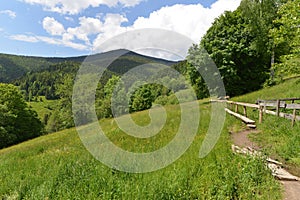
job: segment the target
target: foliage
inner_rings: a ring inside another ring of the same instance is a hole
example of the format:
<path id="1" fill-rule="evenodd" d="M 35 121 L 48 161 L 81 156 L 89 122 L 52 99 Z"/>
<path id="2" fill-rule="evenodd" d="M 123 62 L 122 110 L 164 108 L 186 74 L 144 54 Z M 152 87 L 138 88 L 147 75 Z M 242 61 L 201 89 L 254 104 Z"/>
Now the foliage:
<path id="1" fill-rule="evenodd" d="M 70 74 L 66 74 L 68 75 L 65 75 L 63 80 L 59 83 L 56 83 L 56 93 L 60 98 L 56 107 L 56 109 L 49 118 L 49 123 L 48 121 L 47 129 L 51 132 L 61 130 L 75 126 L 74 125 L 72 109 L 72 92 L 74 77 Z"/>
<path id="2" fill-rule="evenodd" d="M 228 11 L 215 20 L 213 24 L 202 39 L 200 44 L 191 46 L 187 59 L 193 66 L 202 65 L 199 63 L 205 63 L 201 55 L 204 48 L 215 63 L 220 72 L 225 85 L 227 95 L 234 96 L 254 91 L 262 87 L 264 82 L 268 79 L 271 65 L 271 60 L 273 53 L 273 40 L 268 33 L 274 26 L 273 21 L 276 17 L 276 13 L 278 9 L 279 0 L 243 0 L 239 8 L 232 12 Z M 198 88 L 203 91 L 203 97 L 208 95 L 205 89 L 204 81 L 199 78 L 198 81 Z M 194 78 L 191 80 L 197 80 Z"/>
<path id="3" fill-rule="evenodd" d="M 21 94 L 18 89 L 14 86 L 9 84 L 0 84 L 0 144 L 0 148 L 6 147 L 10 145 L 18 143 L 38 136 L 42 134 L 42 129 L 43 127 L 35 112 L 29 108 L 23 99 Z"/>
<path id="4" fill-rule="evenodd" d="M 144 110 L 149 109 L 152 107 L 152 104 L 156 97 L 155 98 L 154 93 L 155 91 L 153 86 L 149 84 L 146 84 L 136 90 L 131 97 L 130 106 L 130 110 L 131 112 L 140 111 Z"/>
<path id="5" fill-rule="evenodd" d="M 197 54 L 203 47 L 212 58 L 219 70 L 223 79 L 227 94 L 231 96 L 242 94 L 259 89 L 267 78 L 267 72 L 270 66 L 270 55 L 262 54 L 257 41 L 261 40 L 256 37 L 256 31 L 253 31 L 249 23 L 249 19 L 243 14 L 241 6 L 240 8 L 233 12 L 226 12 L 216 20 L 201 41 L 200 45 L 194 45 L 190 50 L 188 60 L 189 62 L 194 64 L 195 60 L 192 55 Z"/>
<path id="6" fill-rule="evenodd" d="M 277 77 L 282 78 L 300 73 L 300 12 L 299 14 L 300 0 L 289 0 L 279 8 L 278 12 L 278 16 L 276 20 L 274 20 L 274 28 L 270 32 L 271 37 L 273 37 L 276 53 L 280 56 L 280 60 L 276 64 L 274 67 Z"/>
<path id="7" fill-rule="evenodd" d="M 255 36 L 251 42 L 251 48 L 255 49 L 258 53 L 262 55 L 262 60 L 266 63 L 270 62 L 273 49 L 273 41 L 269 34 L 270 29 L 272 29 L 274 25 L 273 22 L 277 15 L 278 6 L 282 0 L 243 0 L 241 3 L 240 8 L 242 12 L 242 15 L 246 18 L 249 30 Z"/>
<path id="8" fill-rule="evenodd" d="M 12 55 L 4 54 L 0 54 L 0 82 L 10 82 L 21 77 L 26 73 L 30 71 L 37 71 L 42 70 L 46 68 L 50 65 L 50 62 L 46 61 L 45 59 L 36 57 L 29 57 Z"/>
<path id="9" fill-rule="evenodd" d="M 56 85 L 63 81 L 63 80 L 67 74 L 71 74 L 74 76 L 79 68 L 79 63 L 72 62 L 64 62 L 50 65 L 49 68 L 41 72 L 36 72 L 28 73 L 20 79 L 14 81 L 15 85 L 19 86 L 23 92 L 27 101 L 33 101 L 39 96 L 45 96 L 47 100 L 60 99 L 56 91 Z"/>

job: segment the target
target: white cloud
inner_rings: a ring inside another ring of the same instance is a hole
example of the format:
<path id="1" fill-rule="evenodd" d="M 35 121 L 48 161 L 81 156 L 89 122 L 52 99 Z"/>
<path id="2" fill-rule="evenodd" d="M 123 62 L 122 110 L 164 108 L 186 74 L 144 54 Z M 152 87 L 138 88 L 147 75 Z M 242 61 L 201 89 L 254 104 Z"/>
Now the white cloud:
<path id="1" fill-rule="evenodd" d="M 110 25 L 107 25 L 104 33 L 99 34 L 93 44 L 94 45 L 93 49 L 96 51 L 103 51 L 102 43 L 116 35 L 128 31 L 149 28 L 168 30 L 182 34 L 191 39 L 194 43 L 198 43 L 209 28 L 214 20 L 216 18 L 226 11 L 226 10 L 231 11 L 235 10 L 239 5 L 241 0 L 218 0 L 209 8 L 204 8 L 201 4 L 191 5 L 185 5 L 179 4 L 172 6 L 164 7 L 159 10 L 153 12 L 147 17 L 140 17 L 129 27 L 122 27 L 120 22 L 127 21 L 124 19 L 115 23 L 108 21 Z M 146 33 L 147 37 L 141 38 L 139 39 L 144 41 L 130 40 L 122 43 L 123 47 L 116 45 L 120 48 L 126 48 L 131 50 L 135 50 L 136 46 L 144 42 L 145 45 L 147 43 L 151 46 L 149 42 L 151 36 Z M 170 37 L 162 35 L 160 38 L 156 36 L 156 41 L 151 41 L 153 46 L 156 43 L 162 43 L 166 45 L 166 49 L 170 49 L 174 48 L 174 44 L 180 45 L 179 41 L 170 41 Z M 153 51 L 146 50 L 143 52 L 155 52 Z M 148 54 L 151 55 L 155 55 L 152 53 Z"/>
<path id="2" fill-rule="evenodd" d="M 39 41 L 35 36 L 21 35 L 13 35 L 9 37 L 11 38 L 9 39 L 21 41 L 34 43 Z"/>
<path id="3" fill-rule="evenodd" d="M 104 19 L 103 27 L 102 27 L 101 31 L 93 42 L 93 50 L 98 50 L 99 45 L 100 45 L 107 40 L 116 35 L 126 32 L 129 29 L 125 27 L 122 27 L 122 23 L 125 22 L 129 21 L 128 20 L 125 16 L 118 14 L 107 14 Z"/>
<path id="4" fill-rule="evenodd" d="M 144 0 L 22 0 L 27 3 L 34 4 L 42 5 L 44 9 L 48 11 L 57 12 L 63 14 L 70 14 L 72 15 L 77 14 L 86 9 L 90 7 L 98 7 L 101 5 L 106 5 L 110 7 L 113 7 L 118 5 L 119 4 L 123 5 L 125 7 L 132 7 L 139 4 L 139 3 Z"/>
<path id="5" fill-rule="evenodd" d="M 43 21 L 43 27 L 49 34 L 57 38 L 53 38 L 40 36 L 16 35 L 10 38 L 30 42 L 44 42 L 50 44 L 65 46 L 80 50 L 92 50 L 95 52 L 100 52 L 106 50 L 110 50 L 118 48 L 126 48 L 130 50 L 137 50 L 154 56 L 165 57 L 170 56 L 170 52 L 168 53 L 163 50 L 176 49 L 177 52 L 187 51 L 186 46 L 180 41 L 173 41 L 169 36 L 164 33 L 160 35 L 158 29 L 171 31 L 182 34 L 195 43 L 198 43 L 211 25 L 215 18 L 219 16 L 226 10 L 234 11 L 239 5 L 241 0 L 218 0 L 208 8 L 204 8 L 201 4 L 189 5 L 176 4 L 176 5 L 164 7 L 151 13 L 148 17 L 140 17 L 133 22 L 133 25 L 125 27 L 123 23 L 128 21 L 125 15 L 117 14 L 109 14 L 99 17 L 99 15 L 94 18 L 88 17 L 83 17 L 79 18 L 79 25 L 76 27 L 64 27 L 61 23 L 50 17 L 46 17 Z M 122 41 L 117 41 L 105 49 L 102 45 L 111 38 L 122 33 L 127 33 L 134 30 L 142 30 L 147 29 L 151 32 L 141 31 L 140 34 L 145 34 L 144 36 L 128 37 L 123 37 Z M 102 0 L 101 3 L 114 5 L 120 3 L 126 6 L 130 6 L 142 0 Z M 24 0 L 32 2 L 44 2 L 56 6 L 57 2 L 61 2 L 64 0 Z M 153 51 L 157 43 L 165 45 L 162 51 Z M 87 0 L 85 5 L 98 5 L 99 1 Z M 63 9 L 63 5 L 67 5 L 67 3 L 78 5 L 72 1 L 66 0 L 60 8 Z M 139 49 L 139 47 L 146 48 L 147 44 L 151 49 Z M 150 34 L 154 30 L 153 34 L 159 34 L 154 37 Z"/>
<path id="6" fill-rule="evenodd" d="M 88 45 L 90 45 L 90 41 L 89 36 L 91 35 L 95 35 L 101 32 L 101 30 L 103 26 L 102 22 L 99 19 L 87 17 L 81 17 L 80 19 L 79 17 L 79 22 L 80 26 L 73 28 L 68 28 L 66 32 L 63 35 L 64 40 L 72 40 L 75 38 L 76 38 L 83 41 Z"/>
<path id="7" fill-rule="evenodd" d="M 5 14 L 9 16 L 9 17 L 13 19 L 16 18 L 16 13 L 10 10 L 2 10 L 1 12 L 0 10 L 0 14 Z"/>
<path id="8" fill-rule="evenodd" d="M 226 10 L 234 10 L 240 5 L 240 0 L 219 0 L 210 7 L 212 8 L 204 8 L 201 4 L 193 5 L 183 5 L 179 4 L 169 7 L 164 7 L 157 11 L 151 13 L 148 18 L 140 17 L 135 21 L 133 26 L 135 29 L 142 28 L 160 28 L 175 31 L 189 37 L 197 43 L 206 32 L 211 25 L 215 18 L 216 18 Z"/>
<path id="9" fill-rule="evenodd" d="M 66 16 L 65 19 L 66 20 L 70 22 L 74 22 L 74 19 L 71 17 Z"/>
<path id="10" fill-rule="evenodd" d="M 13 35 L 9 37 L 11 38 L 9 39 L 33 43 L 42 42 L 53 45 L 57 45 L 61 46 L 70 47 L 79 50 L 86 50 L 90 49 L 85 45 L 76 43 L 70 41 L 66 41 L 61 39 L 54 38 L 41 36 L 20 35 Z"/>
<path id="11" fill-rule="evenodd" d="M 49 34 L 54 35 L 61 35 L 66 32 L 65 31 L 64 26 L 53 18 L 51 17 L 46 17 L 45 19 L 44 17 L 43 24 L 42 22 L 43 26 L 43 27 Z"/>

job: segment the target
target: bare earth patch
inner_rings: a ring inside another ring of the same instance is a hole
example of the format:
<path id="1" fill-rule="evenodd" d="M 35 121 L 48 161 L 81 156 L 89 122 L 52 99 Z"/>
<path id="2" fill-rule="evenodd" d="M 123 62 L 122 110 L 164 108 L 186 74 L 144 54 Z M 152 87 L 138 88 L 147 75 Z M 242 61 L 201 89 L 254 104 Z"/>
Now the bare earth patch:
<path id="1" fill-rule="evenodd" d="M 243 148 L 245 147 L 249 147 L 253 149 L 258 150 L 260 149 L 260 147 L 249 139 L 248 135 L 254 133 L 258 133 L 258 131 L 256 130 L 246 130 L 236 133 L 232 133 L 231 131 L 231 138 L 234 144 L 235 145 Z M 284 191 L 283 199 L 286 200 L 300 200 L 300 182 L 298 181 L 288 181 L 280 180 L 281 184 L 283 185 Z"/>
<path id="2" fill-rule="evenodd" d="M 236 132 L 231 132 L 231 137 L 233 141 L 234 144 L 240 147 L 250 147 L 256 150 L 259 150 L 260 148 L 260 147 L 249 139 L 248 135 L 252 133 L 258 133 L 258 131 L 256 130 L 245 130 L 240 132 L 234 133 Z"/>

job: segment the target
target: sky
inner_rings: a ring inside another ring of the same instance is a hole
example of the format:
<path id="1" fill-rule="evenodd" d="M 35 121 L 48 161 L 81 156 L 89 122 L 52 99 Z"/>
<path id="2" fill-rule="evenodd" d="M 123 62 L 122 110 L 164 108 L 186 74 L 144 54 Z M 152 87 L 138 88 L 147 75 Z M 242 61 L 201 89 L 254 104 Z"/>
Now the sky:
<path id="1" fill-rule="evenodd" d="M 225 11 L 234 11 L 239 5 L 241 0 L 8 0 L 0 0 L 0 53 L 4 53 L 31 56 L 58 57 L 65 57 L 87 55 L 107 51 L 100 47 L 104 42 L 119 35 L 129 32 L 147 29 L 155 29 L 171 31 L 182 35 L 188 38 L 195 43 L 199 43 L 202 37 L 211 25 L 213 21 Z M 172 49 L 171 42 L 162 42 L 169 37 L 167 36 L 155 38 L 155 43 L 166 45 L 164 49 Z M 144 54 L 167 59 L 173 59 L 172 56 L 162 53 L 158 54 L 153 51 L 144 51 Z M 126 48 L 130 50 L 136 50 L 131 48 L 128 44 L 121 48 Z"/>

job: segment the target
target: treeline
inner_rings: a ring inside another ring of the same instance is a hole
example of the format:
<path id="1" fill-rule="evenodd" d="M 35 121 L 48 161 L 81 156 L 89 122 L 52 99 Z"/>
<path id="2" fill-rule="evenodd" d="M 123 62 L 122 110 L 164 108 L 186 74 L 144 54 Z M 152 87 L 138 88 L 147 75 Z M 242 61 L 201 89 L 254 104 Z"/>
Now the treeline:
<path id="1" fill-rule="evenodd" d="M 21 56 L 4 54 L 0 54 L 0 82 L 9 83 L 21 77 L 28 72 L 36 72 L 44 70 L 48 68 L 53 62 L 44 58 L 38 57 Z"/>
<path id="2" fill-rule="evenodd" d="M 275 84 L 281 81 L 284 77 L 294 75 L 300 73 L 300 33 L 300 16 L 299 9 L 300 5 L 299 0 L 265 0 L 261 1 L 255 0 L 243 0 L 237 10 L 230 12 L 225 12 L 223 15 L 216 19 L 199 44 L 195 45 L 190 48 L 187 60 L 195 66 L 200 67 L 205 67 L 205 62 L 199 56 L 204 48 L 214 61 L 220 72 L 224 82 L 227 94 L 233 96 L 244 94 L 261 88 L 261 87 Z"/>
<path id="3" fill-rule="evenodd" d="M 93 74 L 87 74 L 81 86 L 83 96 L 90 96 L 95 99 L 95 109 L 98 119 L 108 118 L 138 111 L 140 111 L 151 108 L 155 104 L 160 104 L 164 105 L 169 104 L 176 104 L 178 101 L 175 95 L 181 95 L 175 93 L 183 93 L 188 87 L 184 77 L 185 76 L 179 77 L 179 73 L 175 76 L 166 71 L 162 70 L 158 74 L 153 71 L 152 74 L 147 81 L 136 81 L 140 75 L 143 76 L 143 74 L 132 74 L 127 76 L 126 80 L 133 81 L 134 85 L 128 85 L 128 82 L 122 80 L 124 76 L 106 72 L 98 84 L 94 96 L 86 92 L 89 88 L 86 88 L 90 81 L 93 81 Z M 72 102 L 74 82 L 74 74 L 69 74 L 64 76 L 64 79 L 60 82 L 56 83 L 56 94 L 60 97 L 57 107 L 50 117 L 46 125 L 47 130 L 50 132 L 60 130 L 74 126 L 74 121 L 73 116 L 74 112 L 86 113 L 84 111 L 78 110 L 76 111 L 72 110 Z M 82 119 L 79 124 L 85 124 L 91 122 L 89 116 L 83 115 Z M 192 100 L 190 96 L 182 97 L 183 101 Z M 85 104 L 84 100 L 79 98 L 75 100 Z M 113 114 L 112 106 L 116 109 Z M 88 109 L 92 108 L 92 105 L 87 108 Z"/>
<path id="4" fill-rule="evenodd" d="M 18 86 L 23 93 L 26 101 L 35 101 L 40 96 L 45 96 L 49 100 L 60 99 L 56 91 L 57 88 L 55 84 L 61 83 L 67 74 L 72 74 L 74 77 L 76 73 L 80 66 L 80 63 L 69 61 L 65 61 L 60 63 L 55 64 L 51 64 L 48 68 L 40 72 L 29 72 L 21 78 L 14 81 L 14 84 Z"/>

